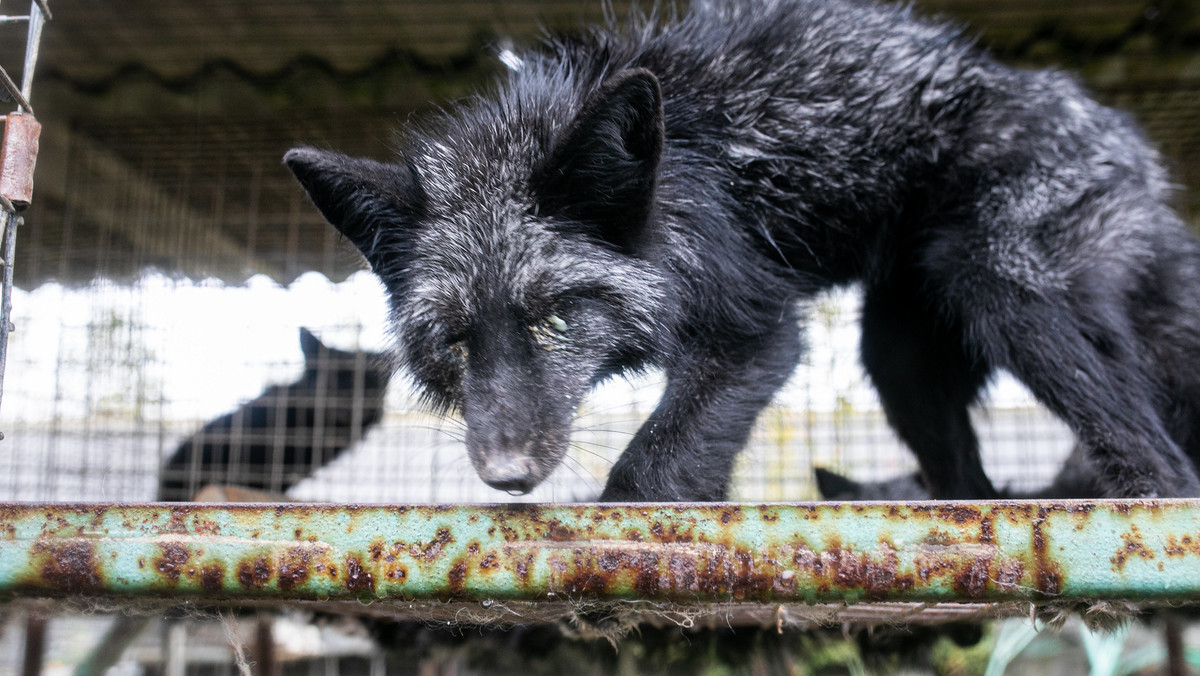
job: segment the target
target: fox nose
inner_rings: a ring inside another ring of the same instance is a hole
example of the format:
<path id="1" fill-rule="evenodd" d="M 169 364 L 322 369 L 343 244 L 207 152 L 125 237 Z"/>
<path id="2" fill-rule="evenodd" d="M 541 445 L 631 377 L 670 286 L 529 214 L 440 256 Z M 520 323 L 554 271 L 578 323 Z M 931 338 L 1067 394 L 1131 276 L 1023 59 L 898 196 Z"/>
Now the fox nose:
<path id="1" fill-rule="evenodd" d="M 510 454 L 494 454 L 487 457 L 478 470 L 481 479 L 486 483 L 494 488 L 516 494 L 524 494 L 529 492 L 537 483 L 534 476 L 534 464 L 531 458 L 518 456 Z"/>

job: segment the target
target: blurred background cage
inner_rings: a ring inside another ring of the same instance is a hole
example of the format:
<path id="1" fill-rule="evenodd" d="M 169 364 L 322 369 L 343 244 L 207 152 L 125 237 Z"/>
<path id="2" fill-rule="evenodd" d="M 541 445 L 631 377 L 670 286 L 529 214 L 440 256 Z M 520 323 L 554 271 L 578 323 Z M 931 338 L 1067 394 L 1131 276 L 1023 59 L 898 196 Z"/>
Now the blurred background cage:
<path id="1" fill-rule="evenodd" d="M 161 468 L 197 430 L 275 387 L 298 383 L 306 376 L 301 330 L 361 366 L 388 345 L 385 295 L 353 249 L 322 221 L 279 160 L 287 149 L 301 143 L 379 158 L 388 157 L 396 128 L 435 106 L 479 89 L 501 68 L 509 45 L 533 41 L 543 26 L 565 30 L 602 16 L 601 3 L 428 0 L 382 3 L 354 0 L 65 3 L 43 38 L 36 99 L 43 128 L 34 204 L 26 213 L 15 269 L 11 344 L 0 421 L 0 501 L 148 501 L 160 496 Z M 1102 101 L 1130 110 L 1159 146 L 1179 183 L 1178 206 L 1194 224 L 1200 213 L 1200 2 L 997 0 L 924 0 L 917 7 L 961 20 L 1004 60 L 1031 66 L 1054 65 L 1076 70 Z M 333 401 L 339 390 L 314 388 L 312 410 L 347 410 L 353 428 L 336 460 L 306 458 L 303 471 L 268 471 L 258 483 L 299 501 L 412 502 L 582 501 L 598 496 L 608 468 L 655 403 L 660 385 L 655 375 L 607 384 L 583 405 L 570 458 L 547 483 L 525 497 L 498 494 L 477 479 L 464 454 L 461 423 L 428 413 L 400 373 L 391 382 L 377 421 L 354 407 L 370 404 L 361 387 L 345 401 Z M 890 430 L 857 362 L 857 291 L 847 288 L 812 303 L 808 354 L 791 383 L 761 419 L 740 464 L 732 498 L 747 501 L 816 499 L 812 466 L 825 466 L 868 481 L 909 473 L 916 465 Z M 1001 377 L 976 415 L 987 470 L 997 485 L 1026 490 L 1047 484 L 1072 446 L 1071 434 L 1011 380 Z M 16 40 L 0 41 L 0 63 L 22 63 Z M 289 426 L 286 416 L 263 425 L 283 436 Z M 30 3 L 5 1 L 9 13 L 24 12 Z M 318 436 L 333 428 L 332 419 L 310 427 Z M 219 483 L 242 484 L 237 472 L 227 472 Z"/>

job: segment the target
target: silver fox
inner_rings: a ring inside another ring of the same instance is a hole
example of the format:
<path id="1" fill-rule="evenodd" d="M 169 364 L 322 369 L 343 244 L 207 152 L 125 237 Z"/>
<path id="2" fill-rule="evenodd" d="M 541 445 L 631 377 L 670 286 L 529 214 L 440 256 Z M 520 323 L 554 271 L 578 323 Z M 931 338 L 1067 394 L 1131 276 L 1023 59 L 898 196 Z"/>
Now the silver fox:
<path id="1" fill-rule="evenodd" d="M 483 480 L 499 489 L 527 492 L 555 468 L 568 447 L 572 417 L 591 386 L 616 374 L 659 366 L 668 379 L 661 402 L 612 468 L 602 500 L 717 500 L 726 497 L 734 460 L 759 413 L 790 375 L 802 352 L 799 305 L 823 288 L 858 282 L 865 288 L 861 356 L 894 428 L 916 454 L 927 490 L 937 498 L 986 498 L 998 495 L 982 468 L 967 410 L 994 369 L 1007 369 L 1073 429 L 1105 496 L 1200 496 L 1193 459 L 1200 454 L 1200 245 L 1168 205 L 1169 185 L 1158 156 L 1126 115 L 1097 104 L 1072 78 L 1058 72 L 1016 70 L 999 63 L 948 26 L 915 17 L 908 8 L 848 0 L 701 1 L 670 24 L 650 15 L 554 39 L 526 54 L 493 92 L 461 103 L 407 129 L 398 156 L 382 163 L 309 148 L 293 149 L 284 159 L 324 216 L 360 249 L 389 292 L 399 358 L 436 405 L 462 411 L 470 460 Z"/>

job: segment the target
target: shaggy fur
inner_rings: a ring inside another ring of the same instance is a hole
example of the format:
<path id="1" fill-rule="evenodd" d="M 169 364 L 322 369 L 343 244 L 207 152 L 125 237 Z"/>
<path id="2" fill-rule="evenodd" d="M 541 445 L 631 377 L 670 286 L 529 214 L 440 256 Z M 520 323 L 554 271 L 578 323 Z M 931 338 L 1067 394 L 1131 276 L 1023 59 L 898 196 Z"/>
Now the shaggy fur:
<path id="1" fill-rule="evenodd" d="M 294 383 L 268 387 L 261 395 L 232 412 L 212 420 L 178 447 L 161 471 L 158 500 L 189 500 L 206 484 L 221 483 L 277 492 L 285 491 L 358 441 L 382 417 L 383 399 L 391 371 L 380 354 L 343 351 L 326 347 L 308 329 L 300 328 L 300 341 L 306 364 L 302 376 Z"/>
<path id="2" fill-rule="evenodd" d="M 847 0 L 702 1 L 666 26 L 655 16 L 602 26 L 529 52 L 492 94 L 464 102 L 406 131 L 399 156 L 386 164 L 307 148 L 290 151 L 285 160 L 327 219 L 357 245 L 389 291 L 400 359 L 437 404 L 462 410 L 471 460 L 481 477 L 496 488 L 526 492 L 549 474 L 567 449 L 571 419 L 589 388 L 611 375 L 652 366 L 663 368 L 669 381 L 660 403 L 611 470 L 604 500 L 713 500 L 725 498 L 734 461 L 758 414 L 787 379 L 802 353 L 798 303 L 827 287 L 858 282 L 865 288 L 862 357 L 892 424 L 915 453 L 934 497 L 980 499 L 997 495 L 981 466 L 967 411 L 991 372 L 1007 368 L 1072 428 L 1097 469 L 1105 496 L 1200 495 L 1200 483 L 1184 453 L 1200 454 L 1200 246 L 1166 204 L 1170 193 L 1158 156 L 1126 115 L 1099 105 L 1068 75 L 1006 68 L 946 25 L 914 17 L 908 8 Z"/>

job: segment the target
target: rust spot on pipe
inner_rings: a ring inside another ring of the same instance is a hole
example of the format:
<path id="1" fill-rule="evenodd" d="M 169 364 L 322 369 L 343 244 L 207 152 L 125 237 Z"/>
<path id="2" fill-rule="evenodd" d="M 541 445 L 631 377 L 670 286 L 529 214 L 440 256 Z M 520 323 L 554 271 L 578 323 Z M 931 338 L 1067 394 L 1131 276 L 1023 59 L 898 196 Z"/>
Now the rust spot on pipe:
<path id="1" fill-rule="evenodd" d="M 462 561 L 457 561 L 451 567 L 447 575 L 448 589 L 452 598 L 461 595 L 465 581 L 467 569 L 467 564 Z"/>
<path id="2" fill-rule="evenodd" d="M 658 533 L 653 533 L 659 541 L 666 543 L 690 543 L 695 541 L 694 528 L 694 524 L 685 521 L 685 526 L 681 529 L 679 521 L 671 521 L 665 529 L 660 529 Z"/>
<path id="3" fill-rule="evenodd" d="M 187 547 L 179 543 L 168 542 L 159 545 L 163 555 L 155 561 L 155 568 L 173 583 L 177 583 L 185 565 L 190 557 L 190 552 Z"/>
<path id="4" fill-rule="evenodd" d="M 694 556 L 689 556 L 679 553 L 674 553 L 668 559 L 668 573 L 675 589 L 693 591 L 698 588 L 696 560 Z"/>
<path id="5" fill-rule="evenodd" d="M 285 556 L 280 560 L 278 570 L 278 585 L 281 591 L 289 591 L 306 582 L 309 576 L 309 570 L 311 558 L 311 553 L 308 548 L 300 546 L 290 548 Z"/>
<path id="6" fill-rule="evenodd" d="M 44 556 L 45 561 L 41 569 L 41 579 L 43 583 L 59 591 L 70 594 L 85 593 L 97 590 L 102 586 L 103 580 L 95 558 L 92 544 L 85 541 L 73 541 L 56 545 L 48 545 L 39 541 L 33 546 L 33 551 Z"/>
<path id="7" fill-rule="evenodd" d="M 1024 575 L 1024 566 L 1019 560 L 1013 559 L 1000 566 L 996 576 L 997 587 L 1001 589 L 1008 590 L 1014 589 L 1019 586 Z"/>
<path id="8" fill-rule="evenodd" d="M 732 549 L 722 544 L 714 547 L 707 555 L 706 565 L 697 571 L 696 587 L 703 592 L 716 595 L 725 595 L 739 600 L 759 597 L 771 589 L 773 581 L 771 576 L 753 570 L 753 556 L 748 552 Z"/>
<path id="9" fill-rule="evenodd" d="M 995 534 L 991 517 L 983 517 L 979 523 L 980 527 L 979 544 L 993 544 L 995 540 Z"/>
<path id="10" fill-rule="evenodd" d="M 953 546 L 961 539 L 957 536 L 937 528 L 933 528 L 923 539 L 923 544 L 942 547 Z"/>
<path id="11" fill-rule="evenodd" d="M 551 541 L 564 542 L 574 541 L 580 539 L 576 531 L 563 525 L 561 522 L 555 519 L 548 522 L 547 525 L 546 539 Z"/>
<path id="12" fill-rule="evenodd" d="M 439 555 L 446 544 L 455 541 L 448 528 L 441 528 L 437 530 L 435 538 L 419 550 L 419 554 L 414 554 L 414 556 L 421 556 L 427 561 L 431 561 Z"/>
<path id="13" fill-rule="evenodd" d="M 1032 521 L 1032 541 L 1034 561 L 1036 568 L 1034 572 L 1035 585 L 1039 592 L 1046 596 L 1058 596 L 1062 583 L 1061 571 L 1047 551 L 1047 545 L 1042 528 L 1047 516 L 1047 509 L 1039 506 L 1037 516 Z"/>
<path id="14" fill-rule="evenodd" d="M 1122 534 L 1123 544 L 1110 559 L 1114 570 L 1122 570 L 1128 558 L 1135 556 L 1145 559 L 1154 559 L 1155 555 L 1145 544 L 1136 524 L 1130 524 L 1130 531 Z"/>
<path id="15" fill-rule="evenodd" d="M 594 597 L 603 595 L 608 587 L 608 582 L 604 576 L 593 573 L 585 573 L 565 581 L 564 586 L 566 592 L 573 596 L 587 596 Z"/>
<path id="16" fill-rule="evenodd" d="M 251 562 L 243 562 L 239 564 L 237 573 L 239 582 L 243 587 L 250 588 L 262 588 L 270 580 L 272 573 L 269 563 L 264 557 L 260 556 Z"/>
<path id="17" fill-rule="evenodd" d="M 897 572 L 898 563 L 894 549 L 886 544 L 879 558 L 875 558 L 866 553 L 856 553 L 848 549 L 839 547 L 828 553 L 829 567 L 832 571 L 832 580 L 837 588 L 850 590 L 861 588 L 865 593 L 867 598 L 872 600 L 885 598 L 896 589 L 906 589 L 912 586 L 913 581 L 906 577 L 898 577 Z"/>
<path id="18" fill-rule="evenodd" d="M 744 519 L 739 506 L 733 506 L 722 510 L 720 517 L 720 522 L 726 526 L 734 522 L 740 522 Z"/>
<path id="19" fill-rule="evenodd" d="M 642 552 L 642 553 L 630 556 L 630 566 L 636 571 L 636 575 L 634 587 L 641 596 L 655 596 L 659 593 L 660 585 L 658 566 L 659 557 L 654 552 Z"/>
<path id="20" fill-rule="evenodd" d="M 515 566 L 517 575 L 521 580 L 522 584 L 527 586 L 529 584 L 530 568 L 534 560 L 534 555 L 531 553 L 522 559 L 518 559 Z"/>
<path id="21" fill-rule="evenodd" d="M 953 587 L 957 593 L 965 597 L 973 599 L 982 597 L 987 589 L 987 584 L 990 578 L 989 569 L 991 562 L 991 556 L 986 557 L 980 557 L 968 562 L 966 568 L 957 574 L 953 580 Z"/>
<path id="22" fill-rule="evenodd" d="M 1191 536 L 1185 535 L 1177 539 L 1174 535 L 1168 535 L 1164 547 L 1164 553 L 1169 557 L 1180 557 L 1185 555 L 1189 552 L 1194 555 L 1200 556 L 1200 541 L 1194 540 Z"/>
<path id="23" fill-rule="evenodd" d="M 211 594 L 216 594 L 222 591 L 224 583 L 224 569 L 218 564 L 214 564 L 202 567 L 200 582 L 202 589 Z"/>
<path id="24" fill-rule="evenodd" d="M 938 516 L 943 519 L 952 521 L 961 526 L 971 523 L 977 523 L 981 518 L 981 513 L 978 507 L 969 505 L 956 504 L 940 506 L 937 508 Z"/>
<path id="25" fill-rule="evenodd" d="M 373 591 L 375 587 L 375 582 L 372 573 L 363 567 L 362 562 L 358 557 L 348 556 L 346 562 L 346 572 L 345 585 L 348 590 L 355 593 L 369 591 Z"/>
<path id="26" fill-rule="evenodd" d="M 597 565 L 603 572 L 610 573 L 618 569 L 621 563 L 620 552 L 605 551 L 597 557 Z"/>
<path id="27" fill-rule="evenodd" d="M 167 533 L 182 535 L 186 535 L 189 531 L 185 520 L 190 511 L 187 507 L 176 506 L 172 507 L 170 517 L 166 527 Z"/>

